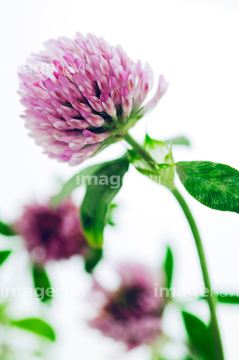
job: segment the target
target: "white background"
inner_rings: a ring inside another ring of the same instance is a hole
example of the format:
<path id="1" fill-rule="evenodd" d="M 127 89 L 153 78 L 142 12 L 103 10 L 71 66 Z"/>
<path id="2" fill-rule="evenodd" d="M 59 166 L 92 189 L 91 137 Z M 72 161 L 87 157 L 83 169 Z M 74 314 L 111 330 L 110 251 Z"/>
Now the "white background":
<path id="1" fill-rule="evenodd" d="M 131 134 L 141 141 L 146 128 L 151 136 L 160 140 L 183 134 L 190 138 L 192 145 L 190 149 L 175 148 L 174 153 L 175 160 L 209 160 L 228 164 L 239 169 L 239 151 L 238 132 L 239 110 L 238 104 L 239 94 L 239 3 L 235 1 L 176 1 L 170 0 L 124 1 L 92 1 L 56 0 L 48 1 L 0 0 L 0 42 L 1 46 L 0 69 L 1 128 L 0 135 L 0 218 L 10 221 L 15 219 L 24 204 L 35 199 L 43 199 L 58 191 L 57 178 L 67 179 L 83 166 L 120 155 L 124 150 L 124 144 L 116 144 L 80 167 L 71 168 L 66 164 L 61 164 L 47 158 L 28 136 L 20 115 L 23 111 L 17 92 L 18 86 L 17 67 L 25 62 L 30 53 L 42 50 L 44 41 L 61 36 L 73 37 L 77 31 L 84 33 L 90 32 L 103 37 L 112 45 L 120 43 L 133 60 L 141 59 L 150 63 L 156 75 L 163 73 L 170 84 L 168 92 L 155 110 L 132 130 Z M 120 206 L 118 211 L 117 228 L 107 229 L 105 243 L 106 261 L 99 269 L 100 276 L 105 279 L 109 276 L 107 269 L 117 261 L 128 259 L 140 261 L 153 267 L 157 267 L 163 257 L 164 245 L 170 243 L 174 251 L 176 259 L 174 284 L 177 288 L 196 289 L 203 285 L 195 248 L 190 231 L 179 207 L 169 192 L 146 179 L 132 168 L 125 178 L 124 187 L 116 199 Z M 82 298 L 68 300 L 59 298 L 51 316 L 52 322 L 59 327 L 59 343 L 52 357 L 60 360 L 77 359 L 101 360 L 118 359 L 149 359 L 148 349 L 139 349 L 125 355 L 121 346 L 93 331 L 89 331 L 82 321 L 81 317 L 87 318 L 90 308 Z M 196 217 L 204 242 L 213 284 L 218 289 L 239 289 L 239 255 L 238 214 L 222 213 L 208 209 L 194 200 L 182 189 Z M 218 311 L 227 360 L 237 359 L 239 310 L 236 306 L 220 306 Z M 49 270 L 55 286 L 90 286 L 90 279 L 82 272 L 82 264 L 76 258 L 71 261 L 49 266 Z M 6 274 L 5 282 L 10 282 L 11 276 L 25 284 L 29 280 L 24 280 L 25 257 L 19 260 L 17 256 L 5 266 Z M 175 332 L 178 314 L 166 321 L 165 327 L 174 330 L 173 336 L 177 336 L 177 330 L 181 335 L 181 325 Z M 32 315 L 36 304 L 25 306 L 20 315 Z M 203 307 L 201 315 L 206 317 L 206 311 Z"/>

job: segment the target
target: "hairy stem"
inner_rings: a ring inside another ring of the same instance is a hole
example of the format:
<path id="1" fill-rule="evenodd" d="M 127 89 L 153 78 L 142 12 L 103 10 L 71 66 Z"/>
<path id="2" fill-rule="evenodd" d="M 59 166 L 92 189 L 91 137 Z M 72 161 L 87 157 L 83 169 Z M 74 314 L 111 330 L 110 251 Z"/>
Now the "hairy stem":
<path id="1" fill-rule="evenodd" d="M 209 306 L 211 317 L 211 330 L 213 338 L 216 358 L 216 360 L 224 360 L 224 355 L 222 343 L 219 326 L 217 318 L 216 309 L 217 299 L 215 294 L 213 293 L 210 279 L 204 250 L 202 242 L 196 223 L 190 210 L 186 202 L 178 190 L 174 187 L 175 188 L 170 189 L 180 205 L 186 217 L 191 229 L 195 242 L 197 249 L 203 276 L 205 286 L 209 293 L 207 300 Z M 125 139 L 132 147 L 148 164 L 152 169 L 155 169 L 155 161 L 145 149 L 139 144 L 127 133 Z"/>

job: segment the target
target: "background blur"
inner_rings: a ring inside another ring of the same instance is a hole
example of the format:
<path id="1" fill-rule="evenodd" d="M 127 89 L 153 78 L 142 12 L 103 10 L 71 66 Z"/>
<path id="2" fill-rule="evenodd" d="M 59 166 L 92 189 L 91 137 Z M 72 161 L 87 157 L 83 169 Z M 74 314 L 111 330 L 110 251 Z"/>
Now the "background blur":
<path id="1" fill-rule="evenodd" d="M 146 129 L 151 136 L 160 140 L 183 134 L 191 140 L 191 148 L 174 147 L 174 160 L 207 160 L 224 163 L 239 169 L 239 144 L 238 140 L 239 100 L 239 2 L 230 0 L 213 1 L 151 0 L 144 1 L 126 0 L 116 1 L 48 0 L 0 0 L 0 40 L 1 46 L 0 69 L 1 126 L 0 137 L 0 218 L 6 221 L 12 221 L 19 215 L 24 204 L 36 199 L 42 200 L 57 192 L 60 187 L 59 179 L 66 180 L 84 166 L 116 157 L 124 151 L 124 144 L 115 144 L 82 166 L 71 168 L 67 165 L 48 159 L 29 137 L 20 116 L 23 112 L 17 93 L 18 86 L 17 67 L 23 64 L 30 53 L 41 51 L 46 40 L 60 36 L 74 37 L 76 31 L 103 36 L 112 46 L 120 43 L 131 58 L 149 62 L 156 76 L 163 73 L 169 83 L 168 92 L 157 107 L 130 132 L 141 141 Z M 120 205 L 115 214 L 117 227 L 105 229 L 105 262 L 98 267 L 97 276 L 112 285 L 116 280 L 111 269 L 115 262 L 126 259 L 139 261 L 156 268 L 164 256 L 165 244 L 170 243 L 175 255 L 175 276 L 173 285 L 178 288 L 195 290 L 203 284 L 193 240 L 180 208 L 167 190 L 149 181 L 131 168 L 125 179 L 123 188 L 115 201 Z M 85 296 L 58 296 L 48 319 L 56 327 L 59 341 L 48 358 L 61 360 L 76 359 L 90 359 L 108 360 L 112 359 L 143 360 L 149 359 L 148 349 L 140 348 L 125 355 L 122 346 L 102 337 L 97 331 L 88 329 L 83 321 L 93 314 Z M 238 215 L 211 210 L 198 203 L 181 189 L 189 202 L 202 234 L 214 287 L 220 290 L 239 291 L 239 235 Z M 49 274 L 55 287 L 67 287 L 90 289 L 91 279 L 82 271 L 83 265 L 74 257 L 71 261 L 48 266 Z M 219 316 L 227 360 L 234 360 L 238 349 L 239 307 L 220 305 Z M 17 256 L 11 258 L 1 273 L 1 283 L 30 286 L 31 279 L 26 278 L 27 256 Z M 173 308 L 164 326 L 173 337 L 185 338 L 179 314 Z M 17 301 L 13 311 L 21 311 L 20 316 L 31 316 L 40 306 L 34 299 L 22 299 L 20 305 Z M 188 308 L 206 319 L 207 308 L 190 304 Z M 2 237 L 0 247 L 10 247 Z M 79 200 L 84 192 L 79 191 L 75 197 Z"/>

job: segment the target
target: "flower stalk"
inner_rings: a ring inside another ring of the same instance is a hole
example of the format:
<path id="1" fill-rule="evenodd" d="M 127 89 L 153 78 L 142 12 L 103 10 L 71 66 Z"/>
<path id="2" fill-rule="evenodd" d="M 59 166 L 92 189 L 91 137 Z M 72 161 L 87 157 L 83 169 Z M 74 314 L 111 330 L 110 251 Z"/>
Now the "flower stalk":
<path id="1" fill-rule="evenodd" d="M 213 292 L 210 279 L 206 258 L 201 238 L 196 223 L 192 214 L 186 202 L 181 194 L 178 190 L 175 188 L 171 190 L 181 207 L 186 217 L 194 237 L 195 242 L 197 249 L 203 276 L 205 286 L 209 293 L 207 300 L 209 306 L 211 317 L 211 329 L 213 337 L 214 343 L 214 347 L 217 360 L 224 360 L 224 355 L 221 337 L 219 326 L 217 318 L 216 309 L 217 300 L 216 296 Z"/>
<path id="2" fill-rule="evenodd" d="M 154 163 L 155 163 L 154 159 L 151 156 L 138 142 L 134 140 L 129 133 L 126 133 L 125 137 L 124 138 L 126 142 L 132 146 L 132 147 L 141 157 L 152 169 L 155 169 Z"/>
<path id="3" fill-rule="evenodd" d="M 180 192 L 175 188 L 170 188 L 170 190 L 178 202 L 182 209 L 191 229 L 195 242 L 198 254 L 202 272 L 204 283 L 206 288 L 209 292 L 209 296 L 207 297 L 207 301 L 209 306 L 211 317 L 211 321 L 210 325 L 214 344 L 215 355 L 217 360 L 224 360 L 224 355 L 223 348 L 219 326 L 217 318 L 216 310 L 216 306 L 217 302 L 216 295 L 213 293 L 209 273 L 206 258 L 201 238 L 196 223 L 192 214 L 186 202 Z M 125 139 L 132 147 L 151 168 L 155 170 L 155 161 L 145 149 L 139 144 L 127 133 Z"/>

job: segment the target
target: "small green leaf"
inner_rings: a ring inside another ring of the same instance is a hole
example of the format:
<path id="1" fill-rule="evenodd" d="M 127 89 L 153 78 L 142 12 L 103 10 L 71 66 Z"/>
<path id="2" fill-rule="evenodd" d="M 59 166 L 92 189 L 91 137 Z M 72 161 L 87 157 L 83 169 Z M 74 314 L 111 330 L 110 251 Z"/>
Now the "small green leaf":
<path id="1" fill-rule="evenodd" d="M 85 265 L 85 271 L 91 274 L 103 257 L 103 249 L 101 248 L 95 248 L 89 247 L 84 257 Z"/>
<path id="2" fill-rule="evenodd" d="M 33 264 L 32 267 L 32 272 L 34 285 L 35 291 L 38 297 L 42 302 L 46 302 L 51 300 L 53 296 L 52 297 L 51 285 L 47 274 L 46 271 L 42 265 L 38 264 Z"/>
<path id="3" fill-rule="evenodd" d="M 178 162 L 176 165 L 176 170 L 182 183 L 188 192 L 197 200 L 206 206 L 213 209 L 224 211 L 229 211 L 239 213 L 239 171 L 227 165 L 210 162 L 196 161 L 191 162 Z"/>
<path id="4" fill-rule="evenodd" d="M 197 351 L 199 355 L 200 355 L 206 360 L 216 360 L 214 349 L 213 341 L 210 329 L 209 328 L 204 322 L 195 316 L 187 312 L 182 311 L 182 314 L 185 325 L 191 345 L 192 345 L 193 349 Z"/>
<path id="5" fill-rule="evenodd" d="M 189 141 L 186 137 L 182 136 L 177 136 L 179 137 L 175 137 L 164 141 L 165 142 L 173 145 L 177 145 L 190 146 L 190 142 Z"/>
<path id="6" fill-rule="evenodd" d="M 88 179 L 97 171 L 97 169 L 101 167 L 101 164 L 97 164 L 86 168 L 81 171 L 77 174 L 72 177 L 69 181 L 64 184 L 60 193 L 53 197 L 51 203 L 54 207 L 58 206 L 60 202 L 62 202 L 65 198 L 69 197 L 73 190 L 74 190 L 78 187 L 86 183 L 87 183 Z"/>
<path id="7" fill-rule="evenodd" d="M 56 338 L 55 333 L 53 329 L 49 324 L 42 320 L 37 318 L 27 318 L 29 319 L 15 320 L 11 320 L 12 325 L 22 329 L 25 330 L 32 332 L 36 334 L 44 337 L 54 342 Z"/>
<path id="8" fill-rule="evenodd" d="M 114 211 L 118 206 L 117 204 L 110 204 L 109 211 L 108 210 L 107 220 L 108 218 L 107 222 L 110 226 L 114 226 L 116 225 L 113 219 L 113 215 Z"/>
<path id="9" fill-rule="evenodd" d="M 2 265 L 9 256 L 11 253 L 11 251 L 9 250 L 2 250 L 4 251 L 0 251 L 0 266 Z"/>
<path id="10" fill-rule="evenodd" d="M 2 222 L 0 220 L 0 234 L 4 235 L 5 236 L 13 236 L 17 235 L 17 234 L 13 226 Z"/>
<path id="11" fill-rule="evenodd" d="M 115 196 L 119 191 L 122 186 L 123 177 L 128 170 L 129 164 L 128 156 L 124 155 L 123 157 L 112 161 L 100 164 L 97 170 L 93 173 L 94 179 L 91 184 L 88 183 L 84 199 L 81 208 L 81 217 L 83 229 L 86 237 L 90 244 L 94 247 L 101 247 L 103 243 L 103 236 L 104 228 L 107 222 L 107 216 L 110 204 Z"/>
<path id="12" fill-rule="evenodd" d="M 173 269 L 174 263 L 173 258 L 173 254 L 170 248 L 168 246 L 167 249 L 165 261 L 163 267 L 165 272 L 166 278 L 166 285 L 168 289 L 170 289 L 173 277 Z"/>

